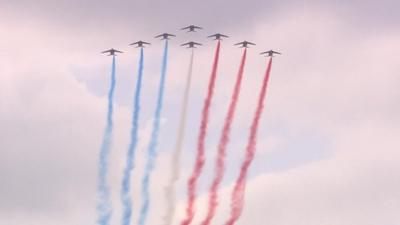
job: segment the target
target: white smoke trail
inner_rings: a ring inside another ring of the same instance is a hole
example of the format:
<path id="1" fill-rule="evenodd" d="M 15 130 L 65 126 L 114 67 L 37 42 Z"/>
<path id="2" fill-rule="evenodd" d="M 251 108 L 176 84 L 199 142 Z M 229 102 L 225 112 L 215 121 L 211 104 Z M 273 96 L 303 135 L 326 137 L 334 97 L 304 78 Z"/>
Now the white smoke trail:
<path id="1" fill-rule="evenodd" d="M 166 199 L 167 203 L 167 209 L 166 214 L 164 218 L 164 225 L 171 225 L 174 217 L 176 205 L 175 185 L 180 176 L 180 161 L 184 137 L 185 130 L 188 105 L 191 83 L 193 67 L 194 53 L 194 49 L 192 48 L 189 65 L 188 73 L 186 79 L 184 94 L 182 102 L 182 106 L 176 142 L 174 151 L 171 160 L 171 172 L 169 181 L 166 187 L 165 194 Z"/>

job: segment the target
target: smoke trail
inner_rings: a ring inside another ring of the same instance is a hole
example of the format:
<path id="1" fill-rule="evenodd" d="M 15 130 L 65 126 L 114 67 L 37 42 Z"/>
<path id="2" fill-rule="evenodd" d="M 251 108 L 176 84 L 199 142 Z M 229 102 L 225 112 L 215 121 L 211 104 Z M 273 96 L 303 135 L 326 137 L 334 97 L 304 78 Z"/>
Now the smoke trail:
<path id="1" fill-rule="evenodd" d="M 122 225 L 130 225 L 131 218 L 132 214 L 132 199 L 130 194 L 131 186 L 130 188 L 131 177 L 131 173 L 134 167 L 135 157 L 135 153 L 138 141 L 138 125 L 140 109 L 140 101 L 142 81 L 143 71 L 144 57 L 143 48 L 141 48 L 140 53 L 139 66 L 138 70 L 138 74 L 134 99 L 134 106 L 132 116 L 132 126 L 131 130 L 130 143 L 128 148 L 126 165 L 123 176 L 121 195 L 121 198 L 123 206 Z"/>
<path id="2" fill-rule="evenodd" d="M 202 171 L 204 165 L 205 159 L 205 139 L 208 125 L 209 111 L 213 94 L 217 72 L 219 58 L 220 48 L 220 41 L 218 41 L 213 64 L 212 71 L 208 87 L 207 95 L 203 106 L 201 123 L 200 128 L 200 132 L 198 137 L 197 152 L 196 160 L 195 164 L 194 169 L 191 176 L 188 181 L 188 198 L 186 211 L 186 215 L 185 219 L 181 223 L 181 225 L 188 225 L 192 222 L 194 215 L 194 207 L 196 199 L 196 193 L 197 181 Z"/>
<path id="3" fill-rule="evenodd" d="M 180 173 L 180 159 L 184 137 L 184 135 L 186 124 L 187 111 L 191 82 L 193 66 L 194 54 L 194 49 L 192 49 L 190 59 L 188 73 L 186 78 L 186 82 L 184 94 L 182 102 L 182 106 L 179 125 L 177 138 L 174 151 L 171 160 L 171 164 L 172 170 L 168 185 L 166 187 L 166 191 L 165 195 L 167 202 L 167 211 L 164 220 L 164 225 L 171 225 L 174 215 L 176 206 L 175 187 L 175 182 L 179 179 Z"/>
<path id="4" fill-rule="evenodd" d="M 142 196 L 143 202 L 140 213 L 138 225 L 143 225 L 145 224 L 149 208 L 150 203 L 150 199 L 149 186 L 151 173 L 155 167 L 155 163 L 157 155 L 157 151 L 156 150 L 159 131 L 160 125 L 160 119 L 162 108 L 164 89 L 165 79 L 167 67 L 168 45 L 168 40 L 166 40 L 165 43 L 163 58 L 161 74 L 157 104 L 153 124 L 153 128 L 149 145 L 147 150 L 148 152 L 148 160 L 145 169 L 144 175 L 142 179 Z"/>
<path id="5" fill-rule="evenodd" d="M 235 224 L 238 219 L 241 215 L 243 210 L 244 202 L 244 197 L 246 184 L 246 180 L 248 169 L 254 157 L 255 152 L 256 148 L 256 139 L 259 122 L 264 106 L 264 101 L 266 94 L 271 69 L 272 61 L 272 56 L 268 63 L 268 64 L 261 91 L 260 91 L 258 103 L 253 120 L 250 130 L 250 133 L 246 150 L 246 154 L 245 159 L 242 164 L 240 174 L 237 180 L 233 191 L 231 197 L 231 210 L 230 217 L 224 225 L 231 225 Z"/>
<path id="6" fill-rule="evenodd" d="M 111 83 L 108 95 L 108 107 L 106 125 L 103 138 L 102 143 L 100 150 L 99 161 L 98 182 L 98 186 L 97 188 L 99 201 L 97 205 L 97 209 L 98 215 L 97 223 L 100 225 L 108 225 L 110 221 L 112 214 L 112 210 L 109 187 L 107 183 L 108 164 L 111 145 L 112 134 L 113 128 L 113 123 L 112 119 L 113 115 L 113 99 L 116 80 L 115 75 L 115 68 L 116 60 L 114 55 L 112 59 Z"/>
<path id="7" fill-rule="evenodd" d="M 218 189 L 222 180 L 224 174 L 225 166 L 225 161 L 226 149 L 229 141 L 230 131 L 231 125 L 233 120 L 238 99 L 240 92 L 240 87 L 243 76 L 246 57 L 247 49 L 245 49 L 242 57 L 240 66 L 235 85 L 228 112 L 225 119 L 225 123 L 223 128 L 218 147 L 217 159 L 216 160 L 215 176 L 211 187 L 209 193 L 209 199 L 207 216 L 206 217 L 201 224 L 204 225 L 209 225 L 215 214 L 215 211 L 218 205 Z"/>

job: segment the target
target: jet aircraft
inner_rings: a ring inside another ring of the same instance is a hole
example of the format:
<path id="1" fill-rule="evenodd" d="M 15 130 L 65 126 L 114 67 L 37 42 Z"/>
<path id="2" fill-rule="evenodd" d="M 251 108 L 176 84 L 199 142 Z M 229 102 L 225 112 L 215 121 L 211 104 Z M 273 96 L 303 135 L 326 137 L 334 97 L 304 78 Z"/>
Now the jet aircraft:
<path id="1" fill-rule="evenodd" d="M 192 25 L 185 27 L 180 30 L 189 30 L 186 32 L 196 32 L 196 29 L 202 29 L 204 28 L 195 25 Z"/>
<path id="2" fill-rule="evenodd" d="M 188 42 L 181 45 L 182 46 L 189 46 L 186 48 L 196 48 L 196 45 L 201 46 L 202 44 L 191 41 L 192 42 Z"/>
<path id="3" fill-rule="evenodd" d="M 123 53 L 123 52 L 112 48 L 111 49 L 101 52 L 102 53 L 109 53 L 108 57 L 109 56 L 115 56 L 116 54 L 114 53 Z"/>
<path id="4" fill-rule="evenodd" d="M 276 54 L 280 54 L 279 55 L 282 53 L 278 52 L 272 50 L 268 50 L 270 51 L 263 52 L 259 54 L 264 55 L 265 53 L 266 57 L 273 57 L 275 53 Z"/>
<path id="5" fill-rule="evenodd" d="M 249 45 L 254 45 L 256 44 L 246 41 L 242 41 L 244 42 L 241 42 L 234 45 L 241 45 L 241 48 L 249 48 L 248 44 Z"/>
<path id="6" fill-rule="evenodd" d="M 143 48 L 144 48 L 146 44 L 147 45 L 150 45 L 150 43 L 142 41 L 138 41 L 129 45 L 137 45 L 136 48 L 140 48 L 138 47 Z"/>
<path id="7" fill-rule="evenodd" d="M 161 34 L 154 37 L 156 38 L 161 38 L 161 40 L 166 40 L 164 39 L 168 40 L 171 39 L 168 37 L 175 37 L 177 36 L 172 34 L 166 33 Z"/>
<path id="8" fill-rule="evenodd" d="M 229 38 L 229 36 L 222 34 L 218 33 L 213 35 L 208 36 L 208 38 L 216 38 L 214 39 L 212 40 L 222 40 L 222 38 Z"/>

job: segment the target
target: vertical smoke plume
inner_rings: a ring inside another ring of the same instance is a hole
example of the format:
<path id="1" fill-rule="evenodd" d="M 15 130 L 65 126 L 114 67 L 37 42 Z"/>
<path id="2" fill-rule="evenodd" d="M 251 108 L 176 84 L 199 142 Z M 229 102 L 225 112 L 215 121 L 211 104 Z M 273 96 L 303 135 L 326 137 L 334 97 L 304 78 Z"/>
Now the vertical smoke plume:
<path id="1" fill-rule="evenodd" d="M 160 119 L 162 110 L 163 102 L 164 90 L 166 73 L 167 69 L 168 55 L 168 40 L 165 40 L 165 44 L 163 58 L 161 73 L 161 77 L 159 87 L 158 97 L 157 102 L 155 114 L 153 123 L 153 127 L 149 145 L 147 150 L 148 154 L 148 158 L 147 163 L 145 167 L 144 175 L 142 179 L 142 188 L 141 193 L 143 201 L 139 217 L 138 225 L 144 225 L 146 221 L 148 212 L 150 205 L 150 196 L 149 189 L 151 174 L 155 166 L 157 154 L 157 144 L 160 125 Z"/>
<path id="2" fill-rule="evenodd" d="M 205 139 L 207 131 L 209 115 L 209 111 L 213 94 L 217 72 L 219 58 L 220 48 L 220 41 L 218 41 L 213 64 L 212 71 L 208 87 L 208 92 L 203 106 L 201 122 L 200 128 L 200 132 L 198 137 L 197 152 L 195 165 L 191 176 L 188 181 L 188 198 L 186 211 L 186 215 L 185 219 L 181 223 L 181 225 L 188 225 L 192 222 L 194 215 L 194 207 L 197 196 L 196 197 L 196 192 L 197 182 L 203 168 L 205 160 Z"/>
<path id="3" fill-rule="evenodd" d="M 179 125 L 177 134 L 177 138 L 174 151 L 171 160 L 171 176 L 168 183 L 166 187 L 166 191 L 165 195 L 167 202 L 167 210 L 166 214 L 164 218 L 164 225 L 171 225 L 175 213 L 176 203 L 175 189 L 175 185 L 180 175 L 180 160 L 185 131 L 188 103 L 192 77 L 194 54 L 194 49 L 192 48 L 189 65 L 188 73 L 186 79 L 184 94 L 182 101 L 182 107 L 180 117 Z"/>
<path id="4" fill-rule="evenodd" d="M 116 80 L 115 73 L 115 67 L 116 61 L 115 56 L 113 56 L 112 61 L 111 82 L 109 91 L 108 96 L 108 108 L 106 121 L 106 125 L 102 142 L 100 150 L 99 159 L 98 182 L 97 190 L 98 194 L 99 201 L 97 205 L 97 209 L 98 215 L 97 223 L 100 225 L 109 225 L 112 213 L 112 211 L 109 187 L 107 183 L 107 177 L 110 151 L 113 127 L 113 99 Z"/>
<path id="5" fill-rule="evenodd" d="M 241 167 L 240 173 L 235 184 L 231 197 L 231 208 L 230 217 L 224 225 L 234 225 L 242 213 L 244 205 L 244 199 L 248 169 L 254 157 L 255 152 L 256 148 L 256 139 L 259 122 L 264 106 L 264 101 L 266 94 L 271 69 L 272 61 L 272 56 L 268 63 L 267 69 L 259 96 L 258 103 L 250 130 L 250 133 L 246 150 L 246 155 Z"/>
<path id="6" fill-rule="evenodd" d="M 141 48 L 140 53 L 139 66 L 138 70 L 138 74 L 134 99 L 134 104 L 132 115 L 132 125 L 130 137 L 130 143 L 128 149 L 126 166 L 123 175 L 121 195 L 121 199 L 123 206 L 122 225 L 130 225 L 131 218 L 132 214 L 132 198 L 130 193 L 131 191 L 130 182 L 131 184 L 131 175 L 133 168 L 134 170 L 135 154 L 136 150 L 138 141 L 138 125 L 140 110 L 140 101 L 142 81 L 143 71 L 144 57 L 143 48 Z"/>
<path id="7" fill-rule="evenodd" d="M 242 58 L 234 89 L 227 115 L 226 116 L 224 125 L 220 139 L 219 143 L 218 148 L 215 171 L 215 176 L 213 182 L 209 191 L 209 199 L 207 215 L 201 224 L 204 225 L 209 225 L 215 214 L 215 211 L 218 205 L 218 189 L 222 180 L 224 174 L 225 166 L 225 162 L 226 149 L 229 142 L 230 131 L 234 116 L 236 107 L 240 92 L 240 88 L 243 76 L 247 50 L 245 48 Z"/>

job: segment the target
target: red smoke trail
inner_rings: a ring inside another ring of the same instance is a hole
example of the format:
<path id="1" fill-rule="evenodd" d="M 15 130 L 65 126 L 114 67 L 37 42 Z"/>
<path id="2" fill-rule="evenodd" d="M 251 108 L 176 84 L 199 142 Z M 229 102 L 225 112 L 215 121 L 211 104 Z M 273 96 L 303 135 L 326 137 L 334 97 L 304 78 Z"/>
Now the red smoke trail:
<path id="1" fill-rule="evenodd" d="M 217 72 L 219 58 L 220 46 L 220 41 L 218 41 L 215 54 L 210 80 L 209 82 L 207 96 L 205 100 L 202 112 L 202 116 L 199 136 L 198 137 L 197 153 L 196 160 L 193 172 L 191 176 L 188 181 L 188 198 L 186 212 L 186 217 L 181 223 L 181 225 L 188 225 L 191 223 L 194 216 L 194 206 L 196 198 L 196 188 L 198 179 L 202 171 L 204 165 L 205 159 L 205 140 L 208 122 L 209 114 L 209 110 L 213 94 Z"/>
<path id="2" fill-rule="evenodd" d="M 230 130 L 234 115 L 240 91 L 241 82 L 243 77 L 244 69 L 246 58 L 247 49 L 245 49 L 242 57 L 240 66 L 235 85 L 228 112 L 225 121 L 220 140 L 218 147 L 218 151 L 217 156 L 215 172 L 216 173 L 211 187 L 209 191 L 209 199 L 207 217 L 203 220 L 202 225 L 209 225 L 215 214 L 216 209 L 218 205 L 218 189 L 222 180 L 224 174 L 225 166 L 225 158 L 227 145 L 229 141 Z"/>
<path id="3" fill-rule="evenodd" d="M 245 159 L 241 167 L 240 175 L 237 179 L 234 189 L 231 196 L 231 213 L 229 220 L 224 225 L 234 225 L 237 220 L 241 215 L 243 209 L 244 203 L 244 197 L 246 184 L 246 180 L 248 169 L 254 157 L 255 152 L 256 148 L 256 139 L 259 122 L 264 106 L 264 101 L 266 94 L 272 63 L 272 56 L 268 63 L 268 65 L 259 97 L 258 104 L 256 110 L 251 127 L 248 142 L 246 149 L 246 154 Z"/>

